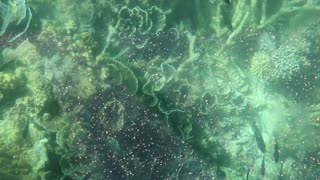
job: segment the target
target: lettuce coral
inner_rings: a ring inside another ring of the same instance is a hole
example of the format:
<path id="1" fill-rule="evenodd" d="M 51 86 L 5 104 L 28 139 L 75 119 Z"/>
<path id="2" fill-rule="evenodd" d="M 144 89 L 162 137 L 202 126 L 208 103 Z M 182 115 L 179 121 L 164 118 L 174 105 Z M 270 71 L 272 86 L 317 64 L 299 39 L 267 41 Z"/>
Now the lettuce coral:
<path id="1" fill-rule="evenodd" d="M 179 38 L 179 31 L 175 28 L 166 28 L 166 11 L 156 6 L 152 6 L 149 8 L 145 8 L 138 6 L 131 8 L 123 5 L 120 9 L 115 12 L 115 17 L 114 19 L 115 23 L 111 22 L 109 23 L 107 31 L 108 35 L 105 43 L 104 52 L 105 53 L 112 57 L 129 57 L 129 60 L 135 60 L 140 59 L 151 60 L 157 55 L 168 55 L 173 50 L 169 47 L 173 48 L 177 45 L 175 41 Z M 102 30 L 106 32 L 106 29 Z"/>
<path id="2" fill-rule="evenodd" d="M 15 40 L 24 34 L 28 29 L 32 18 L 32 14 L 30 9 L 26 4 L 25 0 L 13 0 L 8 2 L 8 4 L 3 4 L 5 3 L 0 2 L 0 6 L 1 12 L 0 17 L 2 20 L 2 24 L 0 24 L 0 37 L 4 34 L 10 23 L 15 23 L 16 25 L 20 25 L 20 24 L 26 17 L 28 11 L 28 19 L 26 24 L 23 30 L 10 39 L 9 42 L 11 42 Z"/>
<path id="3" fill-rule="evenodd" d="M 98 57 L 97 58 L 97 63 L 103 67 L 110 69 L 108 70 L 102 68 L 101 70 L 102 74 L 104 70 L 112 72 L 119 72 L 115 74 L 105 74 L 105 76 L 102 76 L 103 80 L 102 78 L 103 81 L 107 80 L 107 77 L 117 75 L 117 77 L 112 77 L 113 80 L 104 83 L 110 84 L 111 83 L 122 84 L 126 86 L 127 86 L 128 89 L 133 92 L 137 92 L 138 88 L 138 80 L 136 76 L 132 70 L 127 66 L 119 61 L 109 58 L 105 57 L 102 55 Z"/>
<path id="4" fill-rule="evenodd" d="M 156 96 L 156 92 L 157 93 L 167 84 L 171 81 L 176 70 L 173 66 L 172 66 L 168 64 L 164 63 L 159 66 L 162 68 L 158 68 L 154 67 L 148 69 L 144 76 L 145 80 L 146 81 L 142 87 L 142 92 L 146 95 L 151 96 L 153 96 L 149 98 L 152 99 L 151 103 L 149 103 L 153 106 L 155 106 L 157 104 L 158 100 Z"/>
<path id="5" fill-rule="evenodd" d="M 117 25 L 115 27 L 119 33 L 120 37 L 128 39 L 131 39 L 133 44 L 138 48 L 143 48 L 149 40 L 148 35 L 151 33 L 157 33 L 164 29 L 165 23 L 165 16 L 164 11 L 154 6 L 149 9 L 144 10 L 139 7 L 136 7 L 131 9 L 127 7 L 122 7 L 119 12 Z"/>

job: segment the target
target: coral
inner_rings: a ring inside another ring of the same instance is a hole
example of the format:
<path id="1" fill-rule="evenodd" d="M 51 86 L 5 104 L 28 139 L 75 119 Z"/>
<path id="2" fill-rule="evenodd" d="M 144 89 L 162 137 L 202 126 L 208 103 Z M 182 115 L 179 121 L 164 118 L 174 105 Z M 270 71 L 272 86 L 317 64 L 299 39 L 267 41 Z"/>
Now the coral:
<path id="1" fill-rule="evenodd" d="M 290 81 L 300 73 L 301 68 L 304 57 L 297 48 L 291 45 L 282 45 L 272 53 L 268 53 L 264 51 L 259 51 L 255 53 L 251 60 L 250 72 L 259 77 L 266 80 L 277 82 L 286 82 Z"/>
<path id="2" fill-rule="evenodd" d="M 4 158 L 0 158 L 0 163 L 2 168 L 0 171 L 1 176 L 10 179 L 43 179 L 48 172 L 46 170 L 49 159 L 47 152 L 47 145 L 50 139 L 47 133 L 56 131 L 58 122 L 54 118 L 58 115 L 57 104 L 52 101 L 51 87 L 44 78 L 43 74 L 38 69 L 42 58 L 39 54 L 36 47 L 28 41 L 23 41 L 16 49 L 5 49 L 2 53 L 4 59 L 14 62 L 14 65 L 6 67 L 0 74 L 0 92 L 5 95 L 3 100 L 6 105 L 1 107 L 1 113 L 3 113 L 1 117 L 2 125 L 0 129 L 0 135 L 5 138 L 0 138 L 0 157 L 5 153 Z"/>
<path id="3" fill-rule="evenodd" d="M 306 52 L 310 55 L 315 57 L 319 56 L 320 52 L 320 44 L 319 40 L 320 36 L 320 21 L 314 21 L 316 22 L 311 21 L 313 22 L 303 27 L 302 30 L 301 34 L 299 34 L 299 41 L 304 43 L 304 47 Z"/>
<path id="4" fill-rule="evenodd" d="M 12 58 L 16 60 L 16 63 L 19 63 L 19 65 L 26 66 L 32 68 L 38 66 L 41 59 L 41 57 L 38 51 L 37 52 L 37 47 L 28 40 L 26 40 L 19 44 L 19 45 L 16 49 L 12 50 L 13 49 L 5 49 L 4 53 L 3 51 L 5 57 L 9 58 L 8 59 Z"/>
<path id="5" fill-rule="evenodd" d="M 178 44 L 176 41 L 180 38 L 179 33 L 176 27 L 166 28 L 166 12 L 162 9 L 152 5 L 148 10 L 138 6 L 131 8 L 125 6 L 116 11 L 117 15 L 115 19 L 116 23 L 110 22 L 107 29 L 103 29 L 108 33 L 105 43 L 105 46 L 103 52 L 109 56 L 115 58 L 124 57 L 130 60 L 151 60 L 157 56 L 169 56 L 170 54 Z"/>
<path id="6" fill-rule="evenodd" d="M 277 49 L 276 44 L 276 40 L 275 42 L 276 38 L 275 35 L 270 32 L 262 32 L 259 36 L 258 44 L 257 44 L 260 52 L 261 51 L 271 52 L 275 51 Z"/>
<path id="7" fill-rule="evenodd" d="M 119 61 L 114 60 L 103 56 L 104 55 L 99 55 L 101 56 L 97 57 L 97 64 L 101 65 L 101 67 L 109 68 L 110 70 L 109 74 L 105 74 L 101 76 L 103 78 L 102 81 L 107 81 L 104 83 L 111 84 L 115 82 L 117 83 L 115 84 L 122 84 L 126 85 L 129 90 L 133 92 L 137 92 L 138 88 L 138 80 L 136 76 L 132 70 L 124 64 Z M 118 76 L 111 79 L 114 79 L 110 81 L 109 82 L 107 78 L 111 76 L 116 76 L 114 75 Z M 102 73 L 108 73 L 106 69 L 101 69 Z M 115 74 L 110 74 L 114 72 L 120 72 Z"/>
<path id="8" fill-rule="evenodd" d="M 187 174 L 193 178 L 200 177 L 212 179 L 213 175 L 208 173 L 211 168 L 198 158 L 188 144 L 184 143 L 180 138 L 176 137 L 170 129 L 162 121 L 161 115 L 148 107 L 135 95 L 131 92 L 123 85 L 110 86 L 107 90 L 101 91 L 84 103 L 80 108 L 73 106 L 72 108 L 78 109 L 76 114 L 72 115 L 70 125 L 63 128 L 58 131 L 56 139 L 59 146 L 57 150 L 61 156 L 59 164 L 64 175 L 73 179 L 87 178 L 100 179 L 120 179 L 124 178 L 133 179 L 171 179 L 178 177 L 182 179 L 186 178 Z M 78 122 L 72 122 L 72 119 L 77 119 Z"/>
<path id="9" fill-rule="evenodd" d="M 38 140 L 36 141 L 31 149 L 26 152 L 27 156 L 28 164 L 30 164 L 31 167 L 32 165 L 32 178 L 42 177 L 40 176 L 44 173 L 38 173 L 47 166 L 45 165 L 47 164 L 49 159 L 48 158 L 47 147 L 48 139 L 46 138 L 42 138 L 44 139 Z"/>
<path id="10" fill-rule="evenodd" d="M 272 74 L 272 78 L 276 80 L 285 81 L 289 81 L 294 77 L 299 74 L 301 66 L 301 61 L 303 60 L 303 56 L 301 54 L 295 47 L 288 45 L 281 45 L 272 55 L 270 61 L 272 70 L 273 68 Z"/>
<path id="11" fill-rule="evenodd" d="M 1 2 L 0 3 L 0 10 L 1 8 L 0 14 L 1 12 L 0 16 L 2 24 L 0 24 L 1 25 L 0 32 L 0 36 L 4 34 L 11 20 L 11 15 L 9 11 L 9 9 L 7 5 Z"/>
<path id="12" fill-rule="evenodd" d="M 270 79 L 270 58 L 271 58 L 269 54 L 263 51 L 257 51 L 253 56 L 250 62 L 250 72 L 256 76 L 257 76 L 264 79 Z"/>
<path id="13" fill-rule="evenodd" d="M 4 98 L 9 98 L 8 95 L 14 95 L 13 92 L 17 92 L 21 87 L 25 86 L 25 77 L 23 72 L 22 69 L 19 69 L 15 71 L 17 72 L 9 73 L 0 72 L 0 101 Z"/>
<path id="14" fill-rule="evenodd" d="M 3 143 L 5 138 L 6 139 L 11 138 L 12 134 L 11 128 L 11 124 L 10 126 L 5 126 L 6 130 L 1 132 L 0 133 L 4 138 L 4 139 L 0 138 L 0 167 L 1 165 L 0 174 L 1 178 L 6 179 L 30 179 L 30 175 L 32 167 L 28 164 L 27 160 L 21 152 L 19 148 L 23 147 L 21 146 L 11 142 L 7 144 Z M 4 125 L 3 123 L 2 126 Z M 5 132 L 7 133 L 2 133 Z"/>
<path id="15" fill-rule="evenodd" d="M 89 60 L 93 58 L 92 53 L 92 49 L 95 45 L 95 42 L 93 42 L 90 32 L 86 31 L 82 32 L 77 25 L 73 20 L 69 20 L 65 22 L 63 26 L 61 26 L 61 22 L 57 21 L 43 20 L 43 26 L 42 24 L 43 29 L 38 37 L 39 42 L 43 45 L 37 47 L 40 53 L 49 58 L 50 57 L 57 55 L 57 51 L 62 60 L 64 58 L 72 59 L 77 61 L 80 63 L 84 63 L 86 64 L 93 63 Z"/>
<path id="16" fill-rule="evenodd" d="M 91 96 L 97 92 L 96 87 L 93 81 L 94 77 L 93 74 L 92 69 L 88 68 L 86 69 L 82 69 L 80 66 L 77 72 L 78 73 L 80 78 L 77 79 L 78 83 L 76 85 L 74 95 L 85 99 Z M 82 78 L 80 74 L 86 74 L 87 77 L 86 78 Z"/>
<path id="17" fill-rule="evenodd" d="M 10 91 L 15 90 L 18 86 L 19 88 L 19 85 L 21 81 L 21 77 L 17 77 L 15 74 L 11 74 L 5 73 L 0 72 L 0 82 L 1 86 L 0 86 L 2 91 Z"/>
<path id="18" fill-rule="evenodd" d="M 30 9 L 26 4 L 25 0 L 11 0 L 13 1 L 9 1 L 7 5 L 1 2 L 0 3 L 1 14 L 2 22 L 0 32 L 0 37 L 4 34 L 10 23 L 17 25 L 21 25 L 20 24 L 26 17 L 28 11 L 28 20 L 23 30 L 10 39 L 9 42 L 11 42 L 15 40 L 24 34 L 28 29 L 32 18 L 32 14 Z"/>
<path id="19" fill-rule="evenodd" d="M 215 14 L 213 14 L 212 19 L 211 25 L 212 29 L 217 33 L 218 38 L 221 38 L 223 44 L 217 51 L 218 55 L 223 52 L 224 52 L 225 48 L 229 47 L 235 43 L 235 39 L 245 32 L 248 28 L 252 31 L 267 30 L 274 30 L 280 27 L 279 24 L 285 24 L 289 22 L 288 19 L 294 15 L 297 16 L 310 13 L 319 12 L 320 10 L 319 6 L 315 6 L 315 2 L 313 1 L 298 0 L 293 2 L 286 0 L 277 1 L 277 3 L 271 3 L 267 0 L 257 1 L 259 0 L 251 0 L 247 1 L 232 1 L 229 5 L 221 1 L 215 1 L 216 5 L 214 10 Z"/>
<path id="20" fill-rule="evenodd" d="M 148 35 L 152 33 L 157 33 L 163 30 L 165 23 L 165 15 L 162 10 L 154 6 L 149 9 L 144 10 L 139 7 L 134 7 L 136 8 L 131 9 L 127 7 L 122 7 L 119 11 L 118 17 L 118 21 L 115 27 L 118 32 L 119 32 L 120 38 L 124 38 L 124 42 L 126 39 L 131 40 L 133 45 L 134 45 L 138 48 L 143 48 L 147 43 L 149 39 Z"/>
<path id="21" fill-rule="evenodd" d="M 33 99 L 27 96 L 16 100 L 16 104 L 12 107 L 2 121 L 2 124 L 0 130 L 0 165 L 2 167 L 0 171 L 1 177 L 8 177 L 8 179 L 36 179 L 44 173 L 43 169 L 47 164 L 48 160 L 46 143 L 49 141 L 44 137 L 46 133 L 41 125 L 36 121 L 39 117 L 39 113 L 44 107 L 35 107 Z"/>
<path id="22" fill-rule="evenodd" d="M 310 29 L 310 36 L 302 33 L 306 41 L 300 46 L 284 35 L 292 29 L 286 26 L 292 22 L 290 16 L 298 16 L 311 11 L 318 15 L 319 7 L 314 5 L 312 0 L 282 0 L 276 1 L 260 0 L 218 0 L 161 2 L 156 0 L 85 0 L 81 1 L 73 0 L 28 0 L 29 10 L 24 0 L 0 0 L 0 33 L 17 39 L 8 29 L 16 31 L 15 22 L 21 27 L 31 19 L 31 9 L 36 18 L 32 19 L 32 32 L 26 41 L 7 44 L 6 36 L 1 36 L 0 45 L 14 47 L 2 51 L 0 68 L 0 158 L 0 177 L 7 179 L 245 179 L 245 173 L 249 179 L 262 178 L 260 174 L 262 155 L 265 152 L 265 179 L 276 179 L 289 167 L 303 169 L 303 165 L 295 166 L 306 158 L 315 156 L 316 151 L 310 151 L 317 142 L 304 140 L 316 135 L 320 114 L 318 109 L 309 117 L 315 126 L 302 126 L 308 116 L 294 117 L 295 123 L 288 122 L 289 117 L 282 114 L 292 102 L 282 103 L 276 114 L 277 118 L 265 115 L 272 111 L 261 111 L 274 106 L 268 98 L 281 99 L 279 93 L 267 94 L 271 91 L 285 87 L 283 91 L 299 86 L 306 89 L 312 86 L 318 86 L 319 49 L 301 50 L 319 45 L 316 29 Z M 283 168 L 272 159 L 273 141 L 276 126 L 288 128 L 289 133 L 283 131 L 279 139 L 280 157 Z M 310 60 L 312 68 L 305 68 L 305 56 Z M 308 167 L 315 170 L 317 161 L 312 161 Z M 15 9 L 6 8 L 7 2 L 20 4 L 11 4 Z M 313 74 L 303 75 L 309 69 L 313 69 Z M 251 121 L 257 122 L 257 127 L 250 127 Z M 258 79 L 250 78 L 247 70 Z M 311 129 L 313 133 L 307 134 L 304 129 Z M 296 162 L 287 164 L 292 158 Z M 316 96 L 313 105 L 318 104 Z M 315 84 L 305 85 L 314 80 Z M 14 15 L 10 20 L 7 15 Z M 311 92 L 316 94 L 318 89 Z"/>
<path id="23" fill-rule="evenodd" d="M 147 70 L 144 75 L 145 81 L 146 81 L 142 88 L 143 93 L 146 95 L 152 96 L 155 98 L 156 98 L 156 93 L 160 91 L 165 85 L 171 81 L 175 72 L 176 71 L 174 67 L 168 64 L 163 63 L 163 64 L 160 65 L 161 68 L 152 67 Z M 158 99 L 154 99 L 152 105 L 156 105 L 157 101 L 157 100 Z"/>

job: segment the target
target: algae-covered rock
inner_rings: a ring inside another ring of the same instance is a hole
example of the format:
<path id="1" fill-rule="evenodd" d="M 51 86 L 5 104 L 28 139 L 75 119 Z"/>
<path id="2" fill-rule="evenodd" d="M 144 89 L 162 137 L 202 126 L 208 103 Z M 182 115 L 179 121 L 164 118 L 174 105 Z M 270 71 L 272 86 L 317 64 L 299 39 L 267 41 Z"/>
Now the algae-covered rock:
<path id="1" fill-rule="evenodd" d="M 95 79 L 93 74 L 94 74 L 91 68 L 85 68 L 79 67 L 77 71 L 74 73 L 78 74 L 74 76 L 74 80 L 77 82 L 74 89 L 74 96 L 77 96 L 81 98 L 86 99 L 93 95 L 97 92 L 97 88 L 95 84 L 94 79 Z M 84 79 L 83 76 L 86 76 Z"/>

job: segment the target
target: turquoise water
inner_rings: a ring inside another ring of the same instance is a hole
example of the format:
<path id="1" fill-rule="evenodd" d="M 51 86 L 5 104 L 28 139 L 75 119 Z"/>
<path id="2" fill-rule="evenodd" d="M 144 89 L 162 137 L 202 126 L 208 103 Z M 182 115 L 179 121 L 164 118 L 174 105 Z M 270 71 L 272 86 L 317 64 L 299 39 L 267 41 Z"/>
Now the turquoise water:
<path id="1" fill-rule="evenodd" d="M 0 180 L 27 180 L 34 179 L 55 180 L 106 179 L 115 180 L 128 179 L 147 180 L 226 179 L 230 180 L 273 179 L 303 179 L 312 180 L 320 178 L 320 19 L 320 0 L 205 0 L 200 1 L 112 0 L 0 0 Z"/>

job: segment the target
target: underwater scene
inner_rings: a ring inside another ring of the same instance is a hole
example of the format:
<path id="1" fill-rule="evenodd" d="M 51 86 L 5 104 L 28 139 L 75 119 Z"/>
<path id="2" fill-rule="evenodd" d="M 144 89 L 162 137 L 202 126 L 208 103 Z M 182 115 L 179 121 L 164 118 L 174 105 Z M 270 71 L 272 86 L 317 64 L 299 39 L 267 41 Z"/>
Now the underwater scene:
<path id="1" fill-rule="evenodd" d="M 320 180 L 320 0 L 0 0 L 0 180 L 197 180 Z"/>

